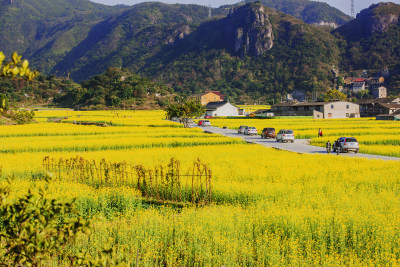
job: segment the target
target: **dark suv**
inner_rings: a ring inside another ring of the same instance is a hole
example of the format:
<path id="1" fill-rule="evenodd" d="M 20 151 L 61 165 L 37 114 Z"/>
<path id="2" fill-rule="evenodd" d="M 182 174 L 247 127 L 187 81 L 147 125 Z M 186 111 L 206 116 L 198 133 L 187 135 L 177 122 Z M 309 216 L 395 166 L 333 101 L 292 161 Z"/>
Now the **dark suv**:
<path id="1" fill-rule="evenodd" d="M 271 138 L 276 138 L 276 135 L 275 128 L 265 128 L 262 130 L 261 137 L 262 138 L 266 139 Z"/>

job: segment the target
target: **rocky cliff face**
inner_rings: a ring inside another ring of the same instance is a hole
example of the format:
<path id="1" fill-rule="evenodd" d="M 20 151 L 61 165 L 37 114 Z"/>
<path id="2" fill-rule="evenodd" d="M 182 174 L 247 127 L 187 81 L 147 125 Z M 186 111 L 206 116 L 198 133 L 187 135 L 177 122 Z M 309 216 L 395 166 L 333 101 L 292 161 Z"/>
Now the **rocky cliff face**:
<path id="1" fill-rule="evenodd" d="M 392 3 L 380 3 L 375 5 L 371 5 L 369 8 L 364 10 L 357 15 L 357 19 L 362 20 L 365 26 L 365 35 L 371 35 L 375 33 L 380 33 L 384 32 L 391 26 L 399 23 L 399 19 L 398 6 Z"/>
<path id="2" fill-rule="evenodd" d="M 258 4 L 248 4 L 243 6 L 232 9 L 226 20 L 225 29 L 226 27 L 227 40 L 229 40 L 231 46 L 231 50 L 242 57 L 248 54 L 254 56 L 258 56 L 270 50 L 274 44 L 274 37 L 271 23 L 264 7 Z"/>

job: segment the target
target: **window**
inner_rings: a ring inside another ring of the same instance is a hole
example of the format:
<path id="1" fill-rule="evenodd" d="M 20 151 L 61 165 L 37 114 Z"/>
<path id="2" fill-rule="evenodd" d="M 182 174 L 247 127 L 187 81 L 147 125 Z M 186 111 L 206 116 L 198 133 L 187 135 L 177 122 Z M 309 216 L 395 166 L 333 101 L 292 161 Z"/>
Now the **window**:
<path id="1" fill-rule="evenodd" d="M 321 107 L 320 106 L 316 106 L 315 110 L 318 111 L 322 110 L 321 109 Z"/>
<path id="2" fill-rule="evenodd" d="M 332 103 L 331 108 L 332 109 L 334 109 L 334 105 Z"/>
<path id="3" fill-rule="evenodd" d="M 309 111 L 310 109 L 310 107 L 309 106 L 305 106 L 304 109 L 305 111 Z"/>
<path id="4" fill-rule="evenodd" d="M 346 118 L 349 118 L 350 116 L 350 114 L 348 113 L 346 113 Z"/>
<path id="5" fill-rule="evenodd" d="M 328 118 L 331 118 L 332 117 L 332 113 L 328 113 Z"/>
<path id="6" fill-rule="evenodd" d="M 349 105 L 346 105 L 346 109 L 349 109 Z"/>

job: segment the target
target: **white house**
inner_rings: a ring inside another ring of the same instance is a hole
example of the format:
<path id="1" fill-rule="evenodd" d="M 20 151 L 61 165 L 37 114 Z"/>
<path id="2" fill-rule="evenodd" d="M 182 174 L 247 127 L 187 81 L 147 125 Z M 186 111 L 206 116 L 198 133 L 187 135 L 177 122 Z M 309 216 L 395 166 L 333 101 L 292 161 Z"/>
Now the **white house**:
<path id="1" fill-rule="evenodd" d="M 239 108 L 233 105 L 226 101 L 222 101 L 224 102 L 211 102 L 206 105 L 206 116 L 210 116 L 214 117 L 219 116 L 239 116 Z"/>

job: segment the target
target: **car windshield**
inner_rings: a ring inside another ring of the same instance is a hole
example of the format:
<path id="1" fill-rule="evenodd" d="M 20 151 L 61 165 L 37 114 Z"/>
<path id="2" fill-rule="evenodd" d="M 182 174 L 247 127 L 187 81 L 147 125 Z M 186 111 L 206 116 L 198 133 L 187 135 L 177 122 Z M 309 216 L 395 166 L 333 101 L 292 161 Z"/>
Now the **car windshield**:
<path id="1" fill-rule="evenodd" d="M 286 134 L 293 134 L 293 131 L 292 130 L 288 130 L 287 132 L 286 130 Z"/>
<path id="2" fill-rule="evenodd" d="M 346 142 L 356 142 L 358 141 L 354 138 L 346 138 Z"/>
<path id="3" fill-rule="evenodd" d="M 275 129 L 273 128 L 268 128 L 268 131 L 275 131 Z"/>

